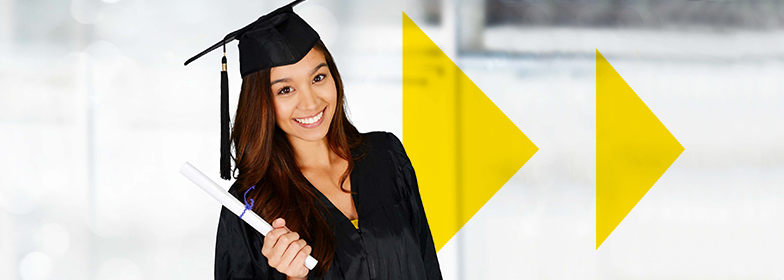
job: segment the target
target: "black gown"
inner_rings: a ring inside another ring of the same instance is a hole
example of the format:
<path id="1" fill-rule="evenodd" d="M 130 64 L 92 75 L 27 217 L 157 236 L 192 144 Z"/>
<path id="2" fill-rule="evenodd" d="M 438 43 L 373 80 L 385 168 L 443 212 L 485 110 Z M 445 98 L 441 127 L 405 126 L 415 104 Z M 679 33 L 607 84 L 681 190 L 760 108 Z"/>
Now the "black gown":
<path id="1" fill-rule="evenodd" d="M 337 242 L 335 255 L 332 264 L 323 279 L 426 279 L 433 280 L 442 278 L 433 241 L 422 203 L 413 167 L 399 139 L 393 134 L 385 132 L 362 133 L 362 144 L 350 152 L 356 157 L 365 151 L 364 157 L 354 163 L 350 178 L 355 206 L 358 213 L 359 229 L 355 228 L 349 219 L 320 192 L 311 185 L 318 197 L 335 220 L 332 227 Z M 224 207 L 221 211 L 217 232 L 214 275 L 216 280 L 231 279 L 286 279 L 285 275 L 268 265 L 266 257 L 262 255 L 263 236 Z M 243 201 L 235 183 L 228 191 L 239 200 Z M 312 270 L 307 279 L 316 279 Z"/>

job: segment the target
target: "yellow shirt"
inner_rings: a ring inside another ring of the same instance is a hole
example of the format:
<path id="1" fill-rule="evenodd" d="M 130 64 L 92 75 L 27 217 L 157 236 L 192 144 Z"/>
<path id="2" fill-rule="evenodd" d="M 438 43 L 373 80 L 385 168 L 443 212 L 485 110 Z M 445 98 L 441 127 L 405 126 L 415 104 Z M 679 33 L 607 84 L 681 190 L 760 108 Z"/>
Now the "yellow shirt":
<path id="1" fill-rule="evenodd" d="M 354 219 L 356 220 L 351 220 L 352 223 L 355 227 L 356 228 L 358 229 L 358 219 Z"/>

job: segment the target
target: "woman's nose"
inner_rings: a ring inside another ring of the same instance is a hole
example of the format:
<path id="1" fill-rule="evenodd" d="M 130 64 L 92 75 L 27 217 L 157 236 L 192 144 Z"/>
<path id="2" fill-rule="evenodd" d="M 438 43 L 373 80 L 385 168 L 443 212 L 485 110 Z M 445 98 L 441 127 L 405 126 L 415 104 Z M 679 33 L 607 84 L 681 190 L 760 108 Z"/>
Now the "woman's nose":
<path id="1" fill-rule="evenodd" d="M 315 110 L 318 104 L 317 97 L 315 93 L 311 87 L 310 86 L 306 86 L 301 89 L 300 93 L 300 105 L 303 110 Z"/>

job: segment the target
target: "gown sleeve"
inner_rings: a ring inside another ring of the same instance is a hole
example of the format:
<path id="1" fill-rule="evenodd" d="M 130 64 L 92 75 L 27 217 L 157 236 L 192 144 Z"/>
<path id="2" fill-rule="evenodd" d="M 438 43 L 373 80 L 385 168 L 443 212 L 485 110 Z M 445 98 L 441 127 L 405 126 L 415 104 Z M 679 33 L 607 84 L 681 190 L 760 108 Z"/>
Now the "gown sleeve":
<path id="1" fill-rule="evenodd" d="M 233 213 L 225 207 L 222 207 L 217 230 L 216 241 L 214 275 L 215 280 L 268 280 L 286 280 L 285 275 L 279 272 L 274 268 L 269 266 L 267 259 L 261 252 L 263 241 L 263 236 Z"/>
<path id="2" fill-rule="evenodd" d="M 413 213 L 413 217 L 412 224 L 419 242 L 421 256 L 423 260 L 427 274 L 427 280 L 442 279 L 442 277 L 432 236 L 425 213 L 420 194 L 415 173 L 412 165 L 408 157 L 400 140 L 393 133 L 387 133 L 395 155 L 397 163 L 401 165 L 402 173 L 406 184 L 408 188 L 409 197 Z"/>

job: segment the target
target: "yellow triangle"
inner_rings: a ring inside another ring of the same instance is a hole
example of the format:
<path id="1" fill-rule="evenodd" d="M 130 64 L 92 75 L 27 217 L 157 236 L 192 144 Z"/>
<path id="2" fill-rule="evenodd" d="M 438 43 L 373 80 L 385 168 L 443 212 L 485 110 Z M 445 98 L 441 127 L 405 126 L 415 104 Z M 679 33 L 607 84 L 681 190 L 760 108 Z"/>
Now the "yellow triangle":
<path id="1" fill-rule="evenodd" d="M 647 192 L 684 150 L 680 144 L 602 55 L 596 49 L 596 158 L 597 162 L 596 203 L 596 250 L 600 246 Z"/>
<path id="2" fill-rule="evenodd" d="M 517 171 L 538 149 L 443 52 L 407 15 L 403 12 L 403 137 L 407 152 L 415 168 L 421 195 L 436 248 L 440 250 L 459 230 Z"/>

